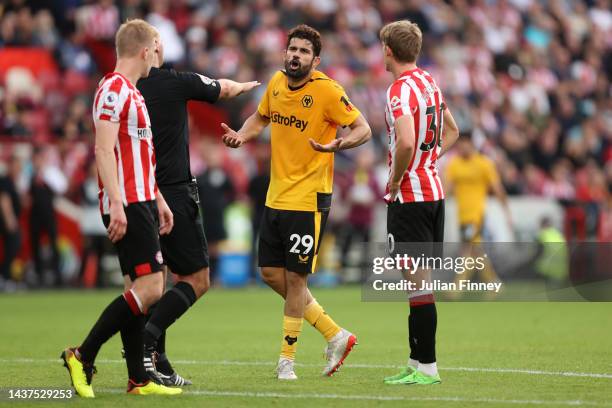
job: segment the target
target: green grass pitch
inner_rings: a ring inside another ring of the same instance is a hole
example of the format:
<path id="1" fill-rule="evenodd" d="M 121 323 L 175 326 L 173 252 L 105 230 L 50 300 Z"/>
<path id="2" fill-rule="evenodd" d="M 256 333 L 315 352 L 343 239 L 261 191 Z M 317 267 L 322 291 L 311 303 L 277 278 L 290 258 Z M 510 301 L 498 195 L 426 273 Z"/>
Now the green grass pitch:
<path id="1" fill-rule="evenodd" d="M 279 383 L 272 374 L 281 343 L 282 300 L 270 290 L 263 288 L 240 290 L 214 289 L 169 330 L 167 352 L 179 372 L 195 383 L 180 397 L 139 397 L 125 395 L 126 369 L 120 358 L 120 338 L 116 336 L 104 346 L 98 358 L 98 373 L 94 378 L 95 400 L 73 400 L 69 402 L 22 402 L 15 406 L 113 406 L 180 407 L 187 406 L 226 407 L 245 406 L 256 407 L 349 406 L 353 408 L 376 406 L 447 407 L 601 406 L 612 407 L 612 303 L 464 303 L 442 302 L 438 304 L 438 362 L 443 383 L 435 386 L 385 386 L 382 377 L 393 374 L 407 358 L 407 303 L 362 303 L 358 286 L 338 289 L 313 289 L 315 296 L 338 323 L 357 334 L 359 343 L 339 373 L 331 378 L 322 378 L 324 340 L 314 329 L 305 324 L 298 348 L 296 371 L 300 380 L 290 383 Z M 0 388 L 21 387 L 69 387 L 68 376 L 58 357 L 65 346 L 78 344 L 106 305 L 118 291 L 34 292 L 0 296 Z"/>

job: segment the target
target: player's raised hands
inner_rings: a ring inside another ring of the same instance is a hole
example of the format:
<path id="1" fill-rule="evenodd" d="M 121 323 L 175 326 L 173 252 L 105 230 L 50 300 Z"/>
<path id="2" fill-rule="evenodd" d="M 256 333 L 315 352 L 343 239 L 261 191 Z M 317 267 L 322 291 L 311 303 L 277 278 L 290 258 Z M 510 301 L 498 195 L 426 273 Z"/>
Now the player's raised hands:
<path id="1" fill-rule="evenodd" d="M 245 141 L 244 138 L 226 124 L 221 122 L 221 126 L 225 132 L 222 138 L 223 143 L 227 146 L 233 148 L 237 148 L 243 145 Z"/>
<path id="2" fill-rule="evenodd" d="M 323 145 L 315 141 L 311 138 L 312 139 L 309 139 L 310 144 L 313 149 L 320 152 L 325 152 L 332 153 L 337 151 L 340 150 L 340 146 L 342 142 L 343 138 L 337 138 L 335 139 L 331 142 L 327 144 Z"/>

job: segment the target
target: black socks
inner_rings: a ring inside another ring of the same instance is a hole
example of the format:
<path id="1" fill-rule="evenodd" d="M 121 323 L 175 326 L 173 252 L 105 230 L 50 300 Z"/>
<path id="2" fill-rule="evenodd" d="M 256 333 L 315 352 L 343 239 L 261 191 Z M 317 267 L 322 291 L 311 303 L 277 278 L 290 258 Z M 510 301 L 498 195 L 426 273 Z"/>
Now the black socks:
<path id="1" fill-rule="evenodd" d="M 131 292 L 127 292 L 119 296 L 110 303 L 102 313 L 83 343 L 79 348 L 79 352 L 83 363 L 93 363 L 102 345 L 120 330 L 134 324 L 136 319 L 140 313 L 136 301 L 130 303 L 134 298 Z M 136 308 L 134 309 L 134 304 L 136 304 Z"/>
<path id="2" fill-rule="evenodd" d="M 128 325 L 121 330 L 121 336 L 123 344 L 129 377 L 134 383 L 141 384 L 147 381 L 148 379 L 143 363 L 144 354 L 143 345 L 143 335 L 145 323 L 145 316 L 142 315 L 135 317 L 133 324 Z"/>
<path id="3" fill-rule="evenodd" d="M 196 295 L 191 285 L 185 282 L 178 282 L 173 288 L 169 290 L 163 295 L 145 326 L 144 337 L 145 347 L 153 347 L 163 335 L 166 329 L 188 310 L 196 300 Z"/>
<path id="4" fill-rule="evenodd" d="M 174 371 L 165 353 L 166 332 L 165 329 L 157 340 L 157 345 L 156 350 L 158 354 L 156 365 L 156 370 L 165 375 L 173 375 Z M 158 303 L 156 303 L 150 307 L 147 314 L 146 319 L 148 321 L 154 313 L 154 312 L 157 307 Z"/>
<path id="5" fill-rule="evenodd" d="M 410 358 L 418 361 L 423 364 L 428 364 L 436 362 L 435 343 L 435 339 L 437 324 L 437 311 L 434 301 L 430 303 L 424 303 L 414 304 L 411 301 L 409 320 L 409 339 L 411 351 Z"/>

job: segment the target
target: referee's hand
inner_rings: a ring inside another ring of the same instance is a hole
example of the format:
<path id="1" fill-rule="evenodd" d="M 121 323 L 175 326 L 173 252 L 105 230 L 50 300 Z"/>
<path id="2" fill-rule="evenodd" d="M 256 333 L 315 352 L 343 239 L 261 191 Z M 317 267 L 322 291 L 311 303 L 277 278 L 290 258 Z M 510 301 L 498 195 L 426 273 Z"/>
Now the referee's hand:
<path id="1" fill-rule="evenodd" d="M 121 240 L 124 236 L 126 232 L 127 228 L 127 220 L 123 206 L 123 203 L 120 201 L 116 203 L 111 203 L 110 208 L 110 222 L 107 230 L 109 238 L 111 242 L 115 243 Z"/>
<path id="2" fill-rule="evenodd" d="M 221 126 L 225 132 L 222 138 L 223 143 L 228 147 L 234 148 L 238 148 L 244 144 L 244 138 L 224 123 L 221 123 Z"/>

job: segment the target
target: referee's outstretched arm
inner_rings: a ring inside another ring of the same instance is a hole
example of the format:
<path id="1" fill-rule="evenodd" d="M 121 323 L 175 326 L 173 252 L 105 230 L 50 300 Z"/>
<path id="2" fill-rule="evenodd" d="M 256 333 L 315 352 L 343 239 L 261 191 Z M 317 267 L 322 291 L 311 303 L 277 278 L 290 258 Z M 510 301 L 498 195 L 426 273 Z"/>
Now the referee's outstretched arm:
<path id="1" fill-rule="evenodd" d="M 257 81 L 243 82 L 245 83 L 238 82 L 228 79 L 219 79 L 220 90 L 219 99 L 226 99 L 233 98 L 243 93 L 251 91 L 254 88 L 262 84 Z"/>

